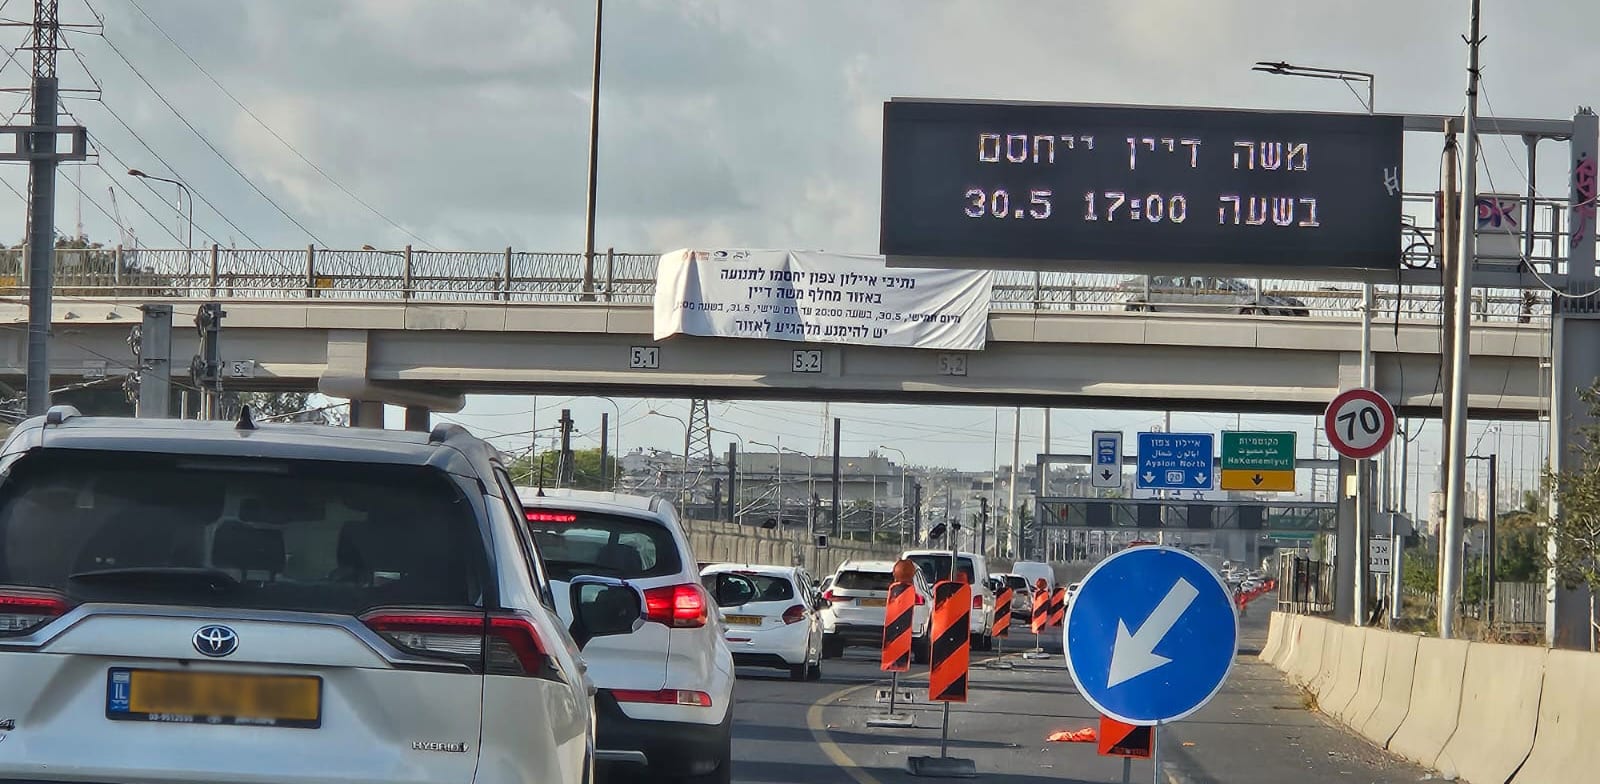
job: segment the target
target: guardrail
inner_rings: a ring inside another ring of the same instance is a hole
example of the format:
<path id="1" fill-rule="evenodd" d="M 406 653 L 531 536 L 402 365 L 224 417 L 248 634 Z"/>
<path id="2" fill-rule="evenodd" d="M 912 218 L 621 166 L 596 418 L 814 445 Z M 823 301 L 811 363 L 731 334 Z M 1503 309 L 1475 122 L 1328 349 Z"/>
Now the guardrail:
<path id="1" fill-rule="evenodd" d="M 55 276 L 57 296 L 88 298 L 326 299 L 368 301 L 574 303 L 587 300 L 639 305 L 652 303 L 658 254 L 604 252 L 596 256 L 592 292 L 584 292 L 584 254 L 516 251 L 333 250 L 308 247 L 301 249 L 236 249 L 214 246 L 200 249 L 58 249 Z M 1191 311 L 1217 314 L 1251 312 L 1284 317 L 1357 318 L 1361 305 L 1361 285 L 1267 278 L 1248 280 L 1195 276 L 1180 286 L 1159 288 L 1152 299 L 1148 278 L 1108 273 L 995 271 L 992 311 Z M 1545 322 L 1550 314 L 1549 298 L 1509 288 L 1475 291 L 1471 316 L 1477 321 L 1524 323 Z M 1439 322 L 1442 316 L 1439 286 L 1377 285 L 1374 320 Z M 23 296 L 27 292 L 21 251 L 0 249 L 0 296 Z"/>

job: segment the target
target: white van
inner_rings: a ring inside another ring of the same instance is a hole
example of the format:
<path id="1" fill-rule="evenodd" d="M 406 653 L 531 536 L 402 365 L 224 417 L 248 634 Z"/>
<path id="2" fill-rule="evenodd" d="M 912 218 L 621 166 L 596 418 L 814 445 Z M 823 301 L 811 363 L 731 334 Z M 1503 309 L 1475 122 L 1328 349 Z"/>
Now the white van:
<path id="1" fill-rule="evenodd" d="M 1031 590 L 1037 583 L 1037 579 L 1044 579 L 1048 589 L 1053 592 L 1056 587 L 1056 581 L 1053 569 L 1047 563 L 1032 561 L 1016 561 L 1011 569 L 1012 573 L 1022 576 Z"/>

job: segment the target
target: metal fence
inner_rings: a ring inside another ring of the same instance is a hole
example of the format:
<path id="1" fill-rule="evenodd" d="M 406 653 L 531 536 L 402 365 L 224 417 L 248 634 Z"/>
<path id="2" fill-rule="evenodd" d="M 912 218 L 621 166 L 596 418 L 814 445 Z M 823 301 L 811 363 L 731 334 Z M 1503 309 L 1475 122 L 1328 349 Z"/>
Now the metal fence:
<path id="1" fill-rule="evenodd" d="M 1277 607 L 1278 611 L 1300 614 L 1328 615 L 1334 611 L 1335 591 L 1335 564 L 1315 560 L 1290 553 L 1283 553 L 1279 557 L 1277 581 L 1278 588 Z"/>
<path id="2" fill-rule="evenodd" d="M 1495 586 L 1493 620 L 1498 623 L 1505 624 L 1542 626 L 1545 622 L 1546 600 L 1546 585 L 1542 583 L 1508 582 L 1497 582 Z"/>
<path id="3" fill-rule="evenodd" d="M 300 249 L 238 249 L 215 247 L 196 249 L 58 249 L 55 278 L 58 297 L 115 298 L 323 299 L 373 301 L 569 303 L 587 300 L 647 306 L 653 298 L 658 254 L 605 252 L 594 259 L 592 287 L 586 292 L 584 254 L 516 251 L 333 250 L 308 247 Z M 1126 274 L 994 271 L 993 312 L 1133 310 L 1144 279 Z M 1295 310 L 1306 316 L 1355 319 L 1359 314 L 1362 292 L 1359 284 L 1263 278 L 1239 281 L 1261 298 L 1298 300 Z M 1475 291 L 1471 314 L 1478 322 L 1545 323 L 1550 315 L 1549 298 L 1509 288 Z M 1376 287 L 1375 319 L 1381 324 L 1393 320 L 1438 323 L 1442 313 L 1440 287 L 1380 285 Z M 26 290 L 22 250 L 0 250 L 0 296 L 23 296 Z M 1237 304 L 1207 305 L 1198 302 L 1183 307 L 1237 312 Z M 1197 285 L 1186 290 L 1201 294 L 1222 292 Z"/>

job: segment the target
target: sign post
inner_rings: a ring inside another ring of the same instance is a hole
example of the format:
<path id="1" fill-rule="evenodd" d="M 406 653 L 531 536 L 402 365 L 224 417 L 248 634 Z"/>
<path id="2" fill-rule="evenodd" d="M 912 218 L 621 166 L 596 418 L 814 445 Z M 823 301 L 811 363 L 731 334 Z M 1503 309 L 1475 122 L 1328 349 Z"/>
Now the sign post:
<path id="1" fill-rule="evenodd" d="M 1363 387 L 1350 389 L 1340 393 L 1330 402 L 1324 413 L 1323 425 L 1330 444 L 1341 455 L 1357 462 L 1356 476 L 1363 485 L 1368 481 L 1367 460 L 1385 451 L 1396 432 L 1396 416 L 1392 407 L 1384 397 L 1373 389 Z M 1354 567 L 1350 624 L 1358 626 L 1366 625 L 1370 564 L 1363 558 L 1363 549 L 1370 536 L 1370 510 L 1364 501 L 1357 506 L 1350 544 L 1341 553 Z M 1364 490 L 1357 494 L 1358 499 L 1368 498 Z"/>
<path id="2" fill-rule="evenodd" d="M 1092 488 L 1116 489 L 1122 487 L 1122 455 L 1123 433 L 1119 431 L 1096 431 L 1091 435 L 1094 448 L 1092 471 Z"/>
<path id="3" fill-rule="evenodd" d="M 1296 434 L 1292 432 L 1247 432 L 1223 431 L 1219 470 L 1221 490 L 1234 490 L 1274 492 L 1294 492 L 1296 476 Z"/>

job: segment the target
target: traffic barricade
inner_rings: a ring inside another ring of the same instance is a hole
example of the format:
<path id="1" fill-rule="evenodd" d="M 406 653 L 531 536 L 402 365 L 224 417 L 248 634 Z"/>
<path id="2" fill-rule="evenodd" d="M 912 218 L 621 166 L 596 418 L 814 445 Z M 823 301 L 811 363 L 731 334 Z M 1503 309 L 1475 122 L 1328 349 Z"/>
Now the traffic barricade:
<path id="1" fill-rule="evenodd" d="M 1042 648 L 1039 638 L 1048 625 L 1050 612 L 1050 592 L 1044 580 L 1040 578 L 1035 581 L 1032 594 L 1032 608 L 1030 618 L 1030 628 L 1035 638 L 1035 645 L 1033 650 L 1023 653 L 1023 659 L 1039 659 L 1048 658 L 1048 654 Z"/>
<path id="2" fill-rule="evenodd" d="M 971 585 L 963 582 L 945 580 L 934 584 L 934 604 L 930 626 L 931 646 L 931 662 L 929 680 L 929 700 L 944 703 L 939 757 L 921 756 L 908 758 L 908 769 L 913 776 L 970 777 L 976 774 L 973 760 L 949 757 L 948 742 L 950 702 L 967 702 L 971 643 L 970 618 L 973 591 Z"/>
<path id="3" fill-rule="evenodd" d="M 880 670 L 891 673 L 891 683 L 888 713 L 869 716 L 867 726 L 904 727 L 914 726 L 914 714 L 897 712 L 897 699 L 899 694 L 898 679 L 900 673 L 911 669 L 913 637 L 912 632 L 914 612 L 918 597 L 914 586 L 908 582 L 897 581 L 890 584 L 885 610 L 885 619 L 881 653 Z"/>
<path id="4" fill-rule="evenodd" d="M 1066 587 L 1061 587 L 1056 589 L 1050 600 L 1050 611 L 1049 626 L 1058 628 L 1064 626 L 1066 607 Z"/>

